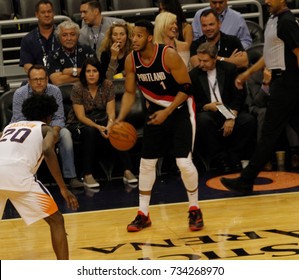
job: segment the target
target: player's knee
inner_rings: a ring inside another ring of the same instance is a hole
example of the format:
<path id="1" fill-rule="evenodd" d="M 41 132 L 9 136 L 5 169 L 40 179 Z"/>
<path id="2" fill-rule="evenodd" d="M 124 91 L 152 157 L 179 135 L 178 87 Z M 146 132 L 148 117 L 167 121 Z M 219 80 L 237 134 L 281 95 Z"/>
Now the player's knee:
<path id="1" fill-rule="evenodd" d="M 140 165 L 140 173 L 144 174 L 148 174 L 154 172 L 155 172 L 156 164 L 157 163 L 157 159 L 147 159 L 141 158 Z"/>
<path id="2" fill-rule="evenodd" d="M 45 221 L 51 226 L 64 226 L 64 219 L 62 214 L 58 211 L 53 214 L 45 218 Z"/>
<path id="3" fill-rule="evenodd" d="M 176 158 L 176 163 L 178 167 L 181 172 L 186 171 L 193 171 L 194 169 L 194 165 L 190 156 L 186 157 L 188 158 Z"/>

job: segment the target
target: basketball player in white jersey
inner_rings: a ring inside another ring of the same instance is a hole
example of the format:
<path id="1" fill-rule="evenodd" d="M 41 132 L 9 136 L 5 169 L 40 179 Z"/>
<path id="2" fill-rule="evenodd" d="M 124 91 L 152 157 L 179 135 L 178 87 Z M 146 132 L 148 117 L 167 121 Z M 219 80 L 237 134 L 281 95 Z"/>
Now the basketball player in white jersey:
<path id="1" fill-rule="evenodd" d="M 156 174 L 156 165 L 158 158 L 163 157 L 166 151 L 171 147 L 186 190 L 189 202 L 189 230 L 194 231 L 202 229 L 204 225 L 201 211 L 198 205 L 198 174 L 191 157 L 195 121 L 194 114 L 189 105 L 190 89 L 191 81 L 186 67 L 183 61 L 176 51 L 170 47 L 153 43 L 153 25 L 148 21 L 141 20 L 136 22 L 133 31 L 133 52 L 127 56 L 125 64 L 126 79 L 125 84 L 126 90 L 123 96 L 120 112 L 116 121 L 123 121 L 135 101 L 136 83 L 146 99 L 147 103 L 147 122 L 144 128 L 143 144 L 140 164 L 139 185 L 139 209 L 136 218 L 127 227 L 127 231 L 135 232 L 151 225 L 149 214 L 149 205 Z"/>
<path id="2" fill-rule="evenodd" d="M 54 97 L 46 95 L 35 95 L 25 100 L 22 107 L 22 112 L 28 121 L 22 121 L 10 124 L 6 126 L 1 134 L 0 143 L 0 213 L 2 217 L 7 200 L 9 199 L 16 209 L 27 225 L 31 224 L 43 218 L 49 224 L 50 228 L 52 244 L 57 259 L 69 259 L 68 245 L 64 223 L 64 219 L 50 193 L 35 176 L 37 169 L 44 158 L 51 173 L 57 183 L 61 193 L 66 201 L 68 207 L 74 210 L 78 209 L 78 202 L 76 198 L 67 188 L 63 180 L 55 150 L 55 145 L 53 129 L 49 126 L 52 116 L 56 111 L 58 107 Z"/>

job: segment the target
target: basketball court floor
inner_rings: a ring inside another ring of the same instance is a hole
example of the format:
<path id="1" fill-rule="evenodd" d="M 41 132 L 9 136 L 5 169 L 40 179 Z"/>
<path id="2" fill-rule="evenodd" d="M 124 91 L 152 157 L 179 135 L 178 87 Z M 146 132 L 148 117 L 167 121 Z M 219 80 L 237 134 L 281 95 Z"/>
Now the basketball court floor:
<path id="1" fill-rule="evenodd" d="M 121 178 L 113 178 L 111 182 L 101 181 L 101 190 L 80 189 L 72 190 L 77 195 L 80 205 L 79 211 L 75 212 L 68 210 L 55 185 L 48 187 L 64 215 L 70 250 L 70 259 L 77 260 L 184 260 L 190 259 L 213 260 L 299 260 L 299 174 L 295 171 L 273 171 L 260 173 L 255 183 L 253 195 L 241 196 L 228 191 L 222 187 L 219 180 L 222 175 L 209 172 L 201 172 L 199 188 L 199 201 L 204 217 L 205 227 L 199 232 L 190 232 L 188 228 L 188 207 L 186 194 L 178 172 L 169 172 L 158 178 L 153 190 L 150 211 L 152 226 L 136 233 L 127 233 L 126 228 L 127 224 L 135 218 L 138 205 L 138 189 L 124 184 Z M 4 218 L 0 223 L 0 258 L 10 260 L 50 260 L 55 258 L 51 245 L 48 226 L 43 220 L 30 226 L 25 225 L 12 206 L 8 204 L 6 208 Z M 232 178 L 238 174 L 228 174 Z"/>

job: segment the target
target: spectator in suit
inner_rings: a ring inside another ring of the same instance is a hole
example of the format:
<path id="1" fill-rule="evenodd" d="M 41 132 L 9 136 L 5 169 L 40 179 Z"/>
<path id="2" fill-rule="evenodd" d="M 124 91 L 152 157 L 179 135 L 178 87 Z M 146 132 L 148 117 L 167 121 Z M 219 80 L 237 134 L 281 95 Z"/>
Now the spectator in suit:
<path id="1" fill-rule="evenodd" d="M 80 9 L 81 17 L 84 23 L 80 31 L 79 43 L 83 45 L 87 45 L 91 47 L 95 51 L 98 58 L 100 61 L 100 46 L 106 32 L 112 24 L 116 22 L 120 22 L 125 23 L 124 20 L 112 17 L 108 17 L 102 16 L 101 11 L 101 5 L 99 1 L 83 0 L 81 2 Z"/>
<path id="2" fill-rule="evenodd" d="M 231 35 L 237 36 L 240 40 L 244 48 L 247 49 L 252 43 L 252 39 L 249 31 L 245 21 L 241 14 L 228 6 L 227 0 L 209 0 L 211 6 L 204 8 L 197 11 L 192 22 L 193 36 L 195 40 L 199 38 L 203 34 L 201 25 L 200 16 L 203 11 L 210 8 L 215 10 L 221 22 L 221 31 L 226 34 Z"/>
<path id="3" fill-rule="evenodd" d="M 201 26 L 203 34 L 200 38 L 192 42 L 190 54 L 191 56 L 191 63 L 193 67 L 198 66 L 198 62 L 197 49 L 199 45 L 207 41 L 217 46 L 218 50 L 217 60 L 224 61 L 232 63 L 236 65 L 238 69 L 243 69 L 247 67 L 248 63 L 248 57 L 246 52 L 244 49 L 240 40 L 237 36 L 227 34 L 222 32 L 221 29 L 222 24 L 218 17 L 216 11 L 212 9 L 205 9 L 201 14 L 200 18 Z"/>
<path id="4" fill-rule="evenodd" d="M 51 82 L 56 85 L 60 85 L 68 83 L 74 83 L 79 80 L 79 76 L 81 69 L 82 64 L 86 58 L 95 56 L 94 51 L 90 47 L 86 46 L 82 46 L 78 41 L 80 30 L 79 25 L 72 21 L 66 20 L 58 25 L 55 32 L 60 42 L 61 46 L 59 47 L 49 55 L 47 63 L 48 72 Z"/>
<path id="5" fill-rule="evenodd" d="M 195 147 L 195 153 L 201 153 L 206 158 L 211 159 L 211 165 L 225 172 L 229 172 L 240 168 L 240 161 L 244 155 L 244 152 L 247 144 L 253 136 L 256 128 L 255 120 L 253 116 L 243 110 L 245 97 L 243 92 L 237 89 L 234 84 L 235 77 L 237 76 L 237 68 L 233 63 L 221 62 L 217 60 L 217 47 L 213 44 L 206 42 L 199 46 L 197 53 L 199 61 L 199 66 L 191 70 L 190 75 L 192 83 L 192 92 L 195 99 L 197 111 L 197 133 Z M 217 106 L 223 104 L 232 112 L 232 117 L 225 118 L 220 112 Z"/>

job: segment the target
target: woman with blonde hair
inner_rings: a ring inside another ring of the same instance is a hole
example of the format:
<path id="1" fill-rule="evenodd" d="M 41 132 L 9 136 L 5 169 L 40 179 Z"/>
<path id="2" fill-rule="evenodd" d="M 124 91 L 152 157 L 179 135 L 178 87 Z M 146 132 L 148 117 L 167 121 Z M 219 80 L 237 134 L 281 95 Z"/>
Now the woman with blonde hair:
<path id="1" fill-rule="evenodd" d="M 154 42 L 156 43 L 168 45 L 174 48 L 182 58 L 184 62 L 189 70 L 190 52 L 188 43 L 181 41 L 180 42 L 177 38 L 178 33 L 177 16 L 169 12 L 162 12 L 156 16 L 155 20 L 154 35 Z"/>
<path id="2" fill-rule="evenodd" d="M 178 40 L 187 42 L 190 49 L 193 39 L 193 32 L 192 27 L 190 23 L 188 23 L 182 8 L 179 0 L 159 0 L 159 12 L 169 12 L 174 14 L 177 16 L 178 34 Z"/>
<path id="3" fill-rule="evenodd" d="M 103 69 L 103 73 L 105 73 L 107 79 L 113 79 L 113 76 L 119 73 L 123 74 L 124 69 L 124 65 L 125 59 L 127 55 L 131 50 L 132 43 L 131 40 L 131 27 L 129 23 L 124 23 L 114 22 L 107 31 L 100 47 L 100 60 L 102 64 Z"/>

